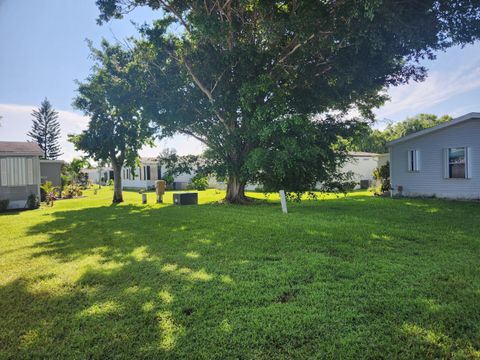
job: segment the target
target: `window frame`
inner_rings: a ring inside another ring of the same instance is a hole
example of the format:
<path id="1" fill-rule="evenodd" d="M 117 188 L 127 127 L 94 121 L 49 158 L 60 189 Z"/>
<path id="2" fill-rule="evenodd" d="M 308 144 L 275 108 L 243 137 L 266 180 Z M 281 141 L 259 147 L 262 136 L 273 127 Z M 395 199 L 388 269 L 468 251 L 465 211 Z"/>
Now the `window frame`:
<path id="1" fill-rule="evenodd" d="M 420 172 L 420 150 L 418 149 L 409 149 L 407 152 L 407 168 L 409 173 L 416 173 Z"/>
<path id="2" fill-rule="evenodd" d="M 469 173 L 469 158 L 468 160 L 469 148 L 466 146 L 451 146 L 446 148 L 446 157 L 445 161 L 446 171 L 447 176 L 446 179 L 451 180 L 461 180 L 468 179 L 470 178 Z M 455 164 L 450 161 L 450 153 L 452 149 L 463 149 L 463 160 L 464 176 L 462 177 L 455 177 L 451 176 L 450 165 L 451 165 Z"/>

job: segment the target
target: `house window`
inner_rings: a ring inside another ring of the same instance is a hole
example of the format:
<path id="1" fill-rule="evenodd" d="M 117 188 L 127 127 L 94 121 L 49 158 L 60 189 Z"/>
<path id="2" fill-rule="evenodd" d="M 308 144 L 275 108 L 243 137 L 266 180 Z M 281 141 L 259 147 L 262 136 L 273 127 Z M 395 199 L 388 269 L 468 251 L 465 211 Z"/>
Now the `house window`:
<path id="1" fill-rule="evenodd" d="M 144 166 L 144 180 L 151 180 L 151 173 L 150 166 Z"/>
<path id="2" fill-rule="evenodd" d="M 455 148 L 448 148 L 448 178 L 466 178 L 466 147 L 459 147 Z"/>
<path id="3" fill-rule="evenodd" d="M 420 151 L 418 150 L 409 150 L 408 153 L 408 171 L 411 172 L 419 172 L 420 170 Z"/>
<path id="4" fill-rule="evenodd" d="M 128 168 L 126 168 L 123 170 L 124 174 L 124 179 L 126 180 L 130 180 L 130 169 Z"/>

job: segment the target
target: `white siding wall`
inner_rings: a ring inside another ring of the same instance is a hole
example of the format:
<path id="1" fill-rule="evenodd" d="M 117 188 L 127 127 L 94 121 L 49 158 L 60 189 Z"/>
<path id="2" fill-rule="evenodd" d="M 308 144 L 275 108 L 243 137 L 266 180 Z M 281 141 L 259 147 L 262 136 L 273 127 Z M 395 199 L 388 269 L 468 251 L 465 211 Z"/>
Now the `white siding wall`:
<path id="1" fill-rule="evenodd" d="M 195 176 L 195 172 L 193 172 L 190 174 L 183 173 L 174 177 L 174 182 L 187 183 L 189 183 L 194 176 Z M 167 169 L 166 167 L 162 165 L 162 176 L 166 174 L 168 170 Z"/>
<path id="2" fill-rule="evenodd" d="M 346 173 L 350 171 L 354 173 L 354 180 L 358 182 L 361 180 L 374 180 L 373 173 L 374 169 L 378 166 L 378 156 L 367 157 L 363 156 L 356 156 L 350 158 L 345 164 L 342 168 L 341 171 Z"/>
<path id="3" fill-rule="evenodd" d="M 82 172 L 87 174 L 88 175 L 88 179 L 94 184 L 99 184 L 103 172 L 100 169 L 96 168 L 94 169 L 83 169 Z"/>
<path id="4" fill-rule="evenodd" d="M 473 119 L 409 140 L 393 145 L 390 149 L 392 186 L 396 194 L 398 186 L 403 186 L 403 195 L 410 196 L 434 196 L 448 198 L 480 199 L 480 119 Z M 451 147 L 471 147 L 471 179 L 444 179 L 444 149 Z M 408 172 L 407 150 L 420 150 L 420 172 Z"/>
<path id="5" fill-rule="evenodd" d="M 380 167 L 386 165 L 390 160 L 390 154 L 388 153 L 384 154 L 379 154 L 378 157 L 378 166 L 376 167 Z"/>
<path id="6" fill-rule="evenodd" d="M 155 185 L 155 181 L 157 180 L 157 165 L 152 163 L 143 163 L 141 169 L 136 167 L 135 172 L 135 178 L 129 169 L 130 178 L 126 178 L 126 168 L 122 168 L 121 172 L 122 176 L 122 184 L 124 188 L 135 188 L 142 189 L 156 186 Z M 81 170 L 89 175 L 89 179 L 96 184 L 100 183 L 101 178 L 106 171 L 108 173 L 113 169 L 109 168 L 103 168 L 101 169 L 98 168 L 94 169 L 87 169 Z M 175 177 L 174 180 L 176 182 L 189 183 L 191 179 L 195 174 L 193 172 L 191 175 L 187 174 L 181 174 Z M 145 175 L 143 167 L 147 165 L 150 166 L 150 180 L 143 180 Z M 165 166 L 162 166 L 162 176 L 166 174 L 167 170 Z M 141 179 L 140 179 L 140 170 L 141 172 Z"/>
<path id="7" fill-rule="evenodd" d="M 140 180 L 138 177 L 133 180 L 126 179 L 122 179 L 122 184 L 123 188 L 142 189 L 155 187 L 155 180 Z"/>

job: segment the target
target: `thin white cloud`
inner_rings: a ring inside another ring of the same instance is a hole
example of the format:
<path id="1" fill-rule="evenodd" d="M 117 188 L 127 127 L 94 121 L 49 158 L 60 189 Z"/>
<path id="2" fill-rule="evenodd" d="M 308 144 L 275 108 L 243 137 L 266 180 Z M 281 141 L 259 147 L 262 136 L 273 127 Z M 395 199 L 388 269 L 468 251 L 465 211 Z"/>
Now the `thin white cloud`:
<path id="1" fill-rule="evenodd" d="M 27 122 L 30 126 L 32 117 L 31 114 L 33 110 L 38 108 L 38 106 L 21 105 L 11 104 L 0 104 L 0 115 L 3 116 L 5 121 L 14 121 Z M 65 125 L 69 128 L 75 128 L 81 131 L 81 130 L 85 129 L 88 123 L 88 118 L 80 114 L 71 111 L 63 110 L 56 110 L 59 114 L 59 119 L 62 125 L 66 124 Z"/>
<path id="2" fill-rule="evenodd" d="M 35 105 L 1 104 L 0 105 L 0 116 L 2 116 L 0 132 L 0 140 L 9 141 L 24 141 L 29 140 L 27 133 L 31 128 L 32 120 L 31 111 L 39 107 Z M 78 133 L 87 127 L 88 123 L 88 118 L 72 111 L 62 110 L 57 110 L 59 114 L 59 119 L 61 126 L 61 137 L 60 142 L 62 147 L 63 159 L 69 160 L 80 154 L 74 150 L 73 145 L 67 141 L 67 135 L 73 133 Z"/>
<path id="3" fill-rule="evenodd" d="M 393 117 L 397 114 L 407 112 L 413 114 L 423 112 L 427 109 L 432 107 L 459 95 L 475 90 L 480 89 L 480 55 L 469 59 L 463 59 L 464 63 L 461 67 L 450 70 L 442 71 L 432 71 L 424 82 L 417 83 L 413 82 L 409 84 L 388 89 L 391 100 L 388 102 L 376 112 L 379 118 L 386 118 Z M 460 110 L 452 109 L 452 113 L 460 113 Z"/>
<path id="4" fill-rule="evenodd" d="M 32 120 L 31 111 L 39 106 L 32 105 L 0 104 L 0 116 L 3 116 L 0 123 L 0 141 L 24 141 L 29 140 L 27 134 L 31 128 Z M 72 144 L 67 141 L 67 134 L 77 134 L 88 127 L 88 118 L 80 114 L 66 110 L 57 110 L 59 113 L 59 119 L 61 126 L 61 137 L 60 142 L 63 154 L 61 158 L 68 161 L 75 157 L 79 157 L 83 154 L 75 151 Z M 175 148 L 180 155 L 193 154 L 200 154 L 204 149 L 201 143 L 191 137 L 183 136 L 175 136 L 175 137 L 155 142 L 154 148 L 146 147 L 140 152 L 141 156 L 153 157 L 159 155 L 163 148 Z"/>

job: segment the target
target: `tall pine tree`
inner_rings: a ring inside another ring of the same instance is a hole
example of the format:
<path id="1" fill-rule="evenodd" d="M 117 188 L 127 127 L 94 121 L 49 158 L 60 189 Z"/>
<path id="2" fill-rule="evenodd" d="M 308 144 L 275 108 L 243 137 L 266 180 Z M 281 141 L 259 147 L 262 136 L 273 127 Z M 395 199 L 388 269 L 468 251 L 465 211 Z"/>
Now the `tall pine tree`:
<path id="1" fill-rule="evenodd" d="M 44 154 L 43 158 L 53 160 L 62 155 L 59 142 L 60 134 L 60 124 L 58 120 L 58 112 L 53 109 L 49 101 L 45 98 L 41 105 L 37 110 L 33 110 L 32 114 L 33 120 L 32 129 L 28 134 L 40 147 L 43 150 Z"/>

